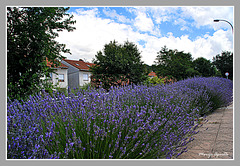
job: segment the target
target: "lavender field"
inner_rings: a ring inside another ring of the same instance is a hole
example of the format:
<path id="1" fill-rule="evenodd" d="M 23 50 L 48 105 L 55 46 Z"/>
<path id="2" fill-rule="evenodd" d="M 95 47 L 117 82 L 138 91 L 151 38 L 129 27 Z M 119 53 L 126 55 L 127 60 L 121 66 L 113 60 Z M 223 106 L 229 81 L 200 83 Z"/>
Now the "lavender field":
<path id="1" fill-rule="evenodd" d="M 197 133 L 198 123 L 194 123 L 200 117 L 210 113 L 217 108 L 229 105 L 232 101 L 233 89 L 233 82 L 229 79 L 213 77 L 206 78 L 200 77 L 179 81 L 172 84 L 152 86 L 136 85 L 115 88 L 111 88 L 107 93 L 104 89 L 91 89 L 84 91 L 80 91 L 75 94 L 71 94 L 67 97 L 62 94 L 54 94 L 52 98 L 48 93 L 32 97 L 26 102 L 12 101 L 8 100 L 7 107 L 7 158 L 10 159 L 168 159 L 175 158 L 187 150 L 187 144 L 193 140 L 193 135 Z"/>

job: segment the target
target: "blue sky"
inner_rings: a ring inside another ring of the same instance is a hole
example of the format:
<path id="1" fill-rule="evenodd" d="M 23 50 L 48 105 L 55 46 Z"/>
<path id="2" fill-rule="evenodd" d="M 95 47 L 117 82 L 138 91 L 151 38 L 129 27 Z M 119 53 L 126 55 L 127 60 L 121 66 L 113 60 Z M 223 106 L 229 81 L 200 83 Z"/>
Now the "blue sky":
<path id="1" fill-rule="evenodd" d="M 64 54 L 69 59 L 84 59 L 90 62 L 95 57 L 96 53 L 104 48 L 104 45 L 114 40 L 121 44 L 127 40 L 136 44 L 141 52 L 142 59 L 146 64 L 151 65 L 153 64 L 159 50 L 165 45 L 169 48 L 191 53 L 194 59 L 198 57 L 203 57 L 212 61 L 213 56 L 219 54 L 223 51 L 233 51 L 233 36 L 231 26 L 225 22 L 213 22 L 214 19 L 224 19 L 229 21 L 233 24 L 234 15 L 233 14 L 233 7 L 229 6 L 195 6 L 182 7 L 174 6 L 173 7 L 159 6 L 147 7 L 143 6 L 141 7 L 71 7 L 68 12 L 74 15 L 74 19 L 78 22 L 74 25 L 77 29 L 73 32 L 66 32 L 66 31 L 59 33 L 59 42 L 66 44 L 67 48 L 70 48 L 72 55 Z"/>

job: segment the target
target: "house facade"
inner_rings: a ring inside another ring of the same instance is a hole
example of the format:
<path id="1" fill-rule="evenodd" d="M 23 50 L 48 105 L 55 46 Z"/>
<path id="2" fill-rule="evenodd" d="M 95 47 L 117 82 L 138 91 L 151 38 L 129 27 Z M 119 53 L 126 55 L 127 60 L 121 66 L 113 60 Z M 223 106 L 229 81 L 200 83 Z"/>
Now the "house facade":
<path id="1" fill-rule="evenodd" d="M 68 77 L 67 68 L 58 68 L 53 70 L 58 74 L 52 73 L 49 75 L 51 76 L 53 85 L 55 85 L 60 88 L 68 88 Z"/>
<path id="2" fill-rule="evenodd" d="M 68 86 L 70 89 L 75 88 L 79 88 L 77 87 L 82 86 L 86 84 L 90 83 L 91 79 L 90 81 L 91 72 L 89 71 L 89 67 L 94 65 L 93 63 L 89 63 L 85 62 L 84 61 L 80 59 L 81 60 L 71 60 L 65 59 L 60 62 L 68 67 L 67 73 L 68 77 Z"/>
<path id="3" fill-rule="evenodd" d="M 55 86 L 59 88 L 68 88 L 68 66 L 65 65 L 61 63 L 58 67 L 52 67 L 52 63 L 47 60 L 46 59 L 47 65 L 47 66 L 53 69 L 53 71 L 54 72 L 50 73 L 50 78 L 46 78 L 46 76 L 40 79 L 47 79 Z"/>

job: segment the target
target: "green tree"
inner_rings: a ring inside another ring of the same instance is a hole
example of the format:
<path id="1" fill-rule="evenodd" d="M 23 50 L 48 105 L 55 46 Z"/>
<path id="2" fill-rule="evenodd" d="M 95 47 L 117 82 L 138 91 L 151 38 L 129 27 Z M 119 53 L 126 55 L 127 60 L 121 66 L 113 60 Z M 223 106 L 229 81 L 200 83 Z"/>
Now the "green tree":
<path id="1" fill-rule="evenodd" d="M 69 31 L 73 31 L 75 28 L 70 25 L 74 24 L 73 17 L 65 12 L 70 8 L 56 7 L 8 7 L 7 10 L 7 81 L 8 97 L 18 99 L 23 99 L 30 95 L 39 91 L 44 86 L 44 82 L 40 78 L 45 75 L 49 76 L 51 69 L 46 66 L 46 57 L 53 65 L 58 66 L 59 62 L 54 60 L 60 60 L 64 57 L 60 54 L 61 52 L 70 53 L 70 50 L 65 48 L 65 45 L 53 40 L 58 36 L 57 32 L 65 30 Z"/>
<path id="2" fill-rule="evenodd" d="M 202 75 L 200 76 L 207 77 L 214 76 L 216 74 L 215 71 L 214 67 L 211 62 L 212 61 L 205 59 L 207 58 L 200 57 L 198 58 L 193 61 L 194 67 L 194 69 L 200 73 Z"/>
<path id="3" fill-rule="evenodd" d="M 144 64 L 144 66 L 146 69 L 146 74 L 148 74 L 153 71 L 153 72 L 157 73 L 155 72 L 158 71 L 158 67 L 154 64 L 150 66 L 151 65 Z"/>
<path id="4" fill-rule="evenodd" d="M 190 66 L 187 70 L 186 68 L 186 75 L 189 77 L 199 76 L 202 74 L 198 72 L 198 71 L 191 67 Z"/>
<path id="5" fill-rule="evenodd" d="M 155 63 L 158 67 L 158 69 L 157 74 L 161 76 L 168 76 L 176 78 L 177 80 L 181 80 L 191 76 L 195 73 L 197 73 L 193 68 L 193 62 L 192 64 L 193 59 L 191 54 L 189 53 L 185 53 L 182 51 L 175 50 L 169 49 L 165 46 L 157 53 L 157 55 Z"/>
<path id="6" fill-rule="evenodd" d="M 93 60 L 93 63 L 97 65 L 91 67 L 92 77 L 92 83 L 99 86 L 101 81 L 102 85 L 105 89 L 109 89 L 111 86 L 116 85 L 120 85 L 124 84 L 129 83 L 137 84 L 143 82 L 146 78 L 146 70 L 142 61 L 141 60 L 141 56 L 139 51 L 136 45 L 131 42 L 126 41 L 124 44 L 119 44 L 115 41 L 111 41 L 110 43 L 105 45 L 103 51 L 99 51 L 95 57 L 96 59 Z"/>
<path id="7" fill-rule="evenodd" d="M 150 66 L 146 64 L 144 64 L 145 69 L 147 74 L 151 72 L 152 70 L 152 66 Z"/>
<path id="8" fill-rule="evenodd" d="M 233 53 L 228 51 L 223 51 L 220 56 L 220 54 L 219 54 L 214 57 L 213 58 L 213 63 L 216 67 L 221 73 L 222 77 L 226 77 L 225 74 L 227 71 L 229 74 L 228 78 L 231 79 L 233 79 Z"/>

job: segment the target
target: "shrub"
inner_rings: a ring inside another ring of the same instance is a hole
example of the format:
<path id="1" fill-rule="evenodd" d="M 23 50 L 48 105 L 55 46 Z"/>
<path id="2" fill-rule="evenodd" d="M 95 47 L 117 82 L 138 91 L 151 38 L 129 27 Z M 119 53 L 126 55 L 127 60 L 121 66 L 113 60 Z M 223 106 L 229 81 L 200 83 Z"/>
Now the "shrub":
<path id="1" fill-rule="evenodd" d="M 111 88 L 109 87 L 116 86 L 122 86 L 131 84 L 133 82 L 130 82 L 128 78 L 124 75 L 122 74 L 114 75 L 101 74 L 97 75 L 92 75 L 91 78 L 91 86 L 96 88 L 100 88 L 100 87 L 105 89 L 108 90 Z"/>
<path id="2" fill-rule="evenodd" d="M 202 94 L 198 97 L 196 97 L 197 103 L 198 104 L 202 104 L 202 106 L 207 105 L 207 103 L 210 107 L 207 112 L 211 112 L 218 108 L 227 106 L 232 102 L 233 98 L 233 83 L 231 80 L 223 78 L 217 77 L 207 77 L 209 78 L 201 77 L 197 77 L 193 78 L 178 82 L 179 86 L 186 86 L 196 91 L 200 94 Z M 204 111 L 201 115 L 205 114 Z M 203 99 L 204 100 L 206 101 L 204 103 Z"/>
<path id="3" fill-rule="evenodd" d="M 153 78 L 148 77 L 146 81 L 145 80 L 144 84 L 150 86 L 154 85 L 155 86 L 159 84 L 159 85 L 163 85 L 164 83 L 164 81 L 157 77 L 153 77 Z"/>
<path id="4" fill-rule="evenodd" d="M 158 77 L 154 77 L 152 78 L 148 77 L 146 81 L 145 80 L 143 84 L 150 86 L 153 85 L 155 86 L 159 84 L 159 85 L 163 85 L 171 83 L 171 84 L 177 81 L 176 80 L 174 77 L 167 77 L 169 76 L 161 77 L 161 75 L 158 79 Z"/>
<path id="5" fill-rule="evenodd" d="M 68 91 L 67 88 L 62 88 L 56 87 L 56 91 L 60 93 L 63 93 L 66 97 L 68 95 Z"/>
<path id="6" fill-rule="evenodd" d="M 46 93 L 44 96 L 30 96 L 29 100 L 22 104 L 16 100 L 12 101 L 8 99 L 7 108 L 7 158 L 11 159 L 34 158 L 61 158 L 71 159 L 76 158 L 80 159 L 95 158 L 115 159 L 119 158 L 124 159 L 128 158 L 132 159 L 143 158 L 172 158 L 177 156 L 186 151 L 188 142 L 193 140 L 192 136 L 197 133 L 196 129 L 198 124 L 194 124 L 194 120 L 199 118 L 201 112 L 207 112 L 210 108 L 213 101 L 208 95 L 213 92 L 215 95 L 222 94 L 218 100 L 222 102 L 221 105 L 226 105 L 233 100 L 223 87 L 228 87 L 227 91 L 231 93 L 232 82 L 225 79 L 215 78 L 194 78 L 177 82 L 173 84 L 150 86 L 142 85 L 138 86 L 132 85 L 121 87 L 111 87 L 108 93 L 103 89 L 92 89 L 88 91 L 79 91 L 76 95 L 70 94 L 67 99 L 63 93 L 53 93 L 53 98 Z M 216 93 L 217 88 L 222 90 Z M 212 86 L 217 85 L 216 89 Z"/>
<path id="7" fill-rule="evenodd" d="M 165 83 L 163 84 L 167 84 L 171 83 L 171 84 L 178 81 L 177 80 L 177 79 L 172 76 L 166 76 L 164 77 L 160 76 L 159 78 Z"/>

